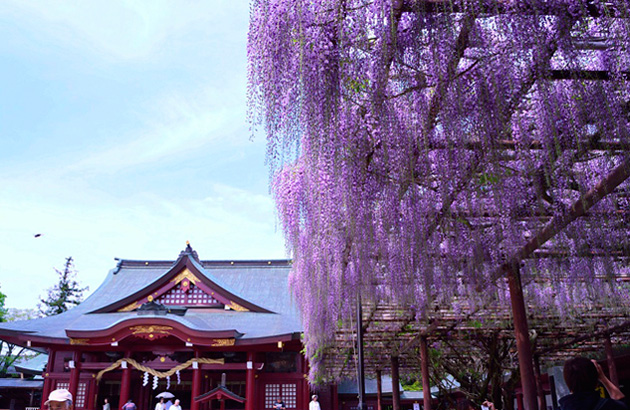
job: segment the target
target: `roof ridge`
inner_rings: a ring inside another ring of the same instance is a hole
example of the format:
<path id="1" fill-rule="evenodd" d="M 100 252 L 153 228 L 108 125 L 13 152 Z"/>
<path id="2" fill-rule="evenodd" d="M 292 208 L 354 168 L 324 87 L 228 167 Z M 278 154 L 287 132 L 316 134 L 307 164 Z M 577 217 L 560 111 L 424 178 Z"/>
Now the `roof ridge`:
<path id="1" fill-rule="evenodd" d="M 237 259 L 224 259 L 222 260 L 202 260 L 197 262 L 204 267 L 220 266 L 224 266 L 228 267 L 233 265 L 244 266 L 242 265 L 263 266 L 284 266 L 293 264 L 291 259 L 245 259 L 241 260 Z M 125 267 L 146 267 L 165 266 L 163 265 L 172 266 L 179 260 L 146 260 L 124 259 L 119 259 L 120 266 Z"/>

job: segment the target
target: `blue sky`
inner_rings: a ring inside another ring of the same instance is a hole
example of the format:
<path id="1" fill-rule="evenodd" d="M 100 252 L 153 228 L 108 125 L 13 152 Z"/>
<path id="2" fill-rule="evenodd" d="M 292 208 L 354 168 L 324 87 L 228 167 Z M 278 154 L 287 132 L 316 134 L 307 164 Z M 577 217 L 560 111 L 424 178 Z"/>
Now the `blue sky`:
<path id="1" fill-rule="evenodd" d="M 39 296 L 57 281 L 53 267 L 62 268 L 66 256 L 74 257 L 79 280 L 93 292 L 115 263 L 114 258 L 141 259 L 175 259 L 188 239 L 203 259 L 270 259 L 286 257 L 283 239 L 276 224 L 273 202 L 269 194 L 264 137 L 250 138 L 246 116 L 246 43 L 249 9 L 248 1 L 177 2 L 73 1 L 60 2 L 15 0 L 0 2 L 0 236 L 0 290 L 8 295 L 7 307 L 35 307 Z"/>

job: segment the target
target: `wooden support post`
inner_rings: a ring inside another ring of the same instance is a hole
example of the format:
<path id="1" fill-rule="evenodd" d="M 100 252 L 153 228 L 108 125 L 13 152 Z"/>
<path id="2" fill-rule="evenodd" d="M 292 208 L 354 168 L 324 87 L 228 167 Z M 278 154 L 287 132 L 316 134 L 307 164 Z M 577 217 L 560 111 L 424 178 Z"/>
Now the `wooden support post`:
<path id="1" fill-rule="evenodd" d="M 333 394 L 332 403 L 333 403 L 332 410 L 339 410 L 339 406 L 338 387 L 336 383 L 332 385 L 332 396 Z"/>
<path id="2" fill-rule="evenodd" d="M 131 371 L 130 364 L 126 364 L 128 368 L 123 368 L 122 370 L 121 383 L 119 403 L 118 408 L 120 408 L 129 400 L 130 396 Z M 125 356 L 130 358 L 130 352 Z"/>
<path id="3" fill-rule="evenodd" d="M 197 364 L 197 369 L 193 368 L 192 371 L 191 407 L 189 408 L 192 410 L 199 410 L 201 404 L 193 399 L 201 395 L 202 372 L 201 374 L 200 364 Z M 198 350 L 195 350 L 195 358 L 200 358 L 200 354 Z"/>
<path id="4" fill-rule="evenodd" d="M 399 361 L 397 356 L 391 356 L 391 362 L 392 396 L 393 410 L 401 410 L 400 404 L 400 400 L 399 377 Z"/>
<path id="5" fill-rule="evenodd" d="M 614 360 L 614 356 L 611 339 L 609 334 L 606 334 L 604 340 L 604 345 L 607 361 L 609 373 L 609 379 L 615 386 L 619 386 L 619 380 L 617 372 L 616 365 Z"/>
<path id="6" fill-rule="evenodd" d="M 421 336 L 420 339 L 421 370 L 423 389 L 423 404 L 424 410 L 431 410 L 431 393 L 430 389 L 429 368 L 429 360 L 428 351 L 427 340 L 425 336 Z"/>
<path id="7" fill-rule="evenodd" d="M 376 374 L 377 392 L 377 410 L 382 410 L 382 373 L 380 369 L 376 370 Z"/>
<path id="8" fill-rule="evenodd" d="M 520 410 L 524 410 L 523 393 L 522 395 L 522 392 L 516 395 L 517 405 L 517 409 Z"/>
<path id="9" fill-rule="evenodd" d="M 523 397 L 524 410 L 538 410 L 535 379 L 533 367 L 533 359 L 531 346 L 528 329 L 526 310 L 518 264 L 511 264 L 506 267 L 513 317 L 515 337 L 516 339 Z"/>
<path id="10" fill-rule="evenodd" d="M 546 402 L 546 397 L 542 383 L 542 377 L 540 367 L 539 357 L 536 354 L 533 359 L 534 361 L 534 367 L 536 386 L 537 393 L 538 399 L 538 406 L 540 410 L 546 410 L 547 407 Z"/>
<path id="11" fill-rule="evenodd" d="M 249 351 L 247 354 L 246 384 L 245 400 L 245 410 L 254 410 L 255 406 L 255 368 L 254 370 L 255 357 L 254 352 Z"/>
<path id="12" fill-rule="evenodd" d="M 358 405 L 357 410 L 365 410 L 366 406 L 364 405 L 365 401 L 365 387 L 364 366 L 363 337 L 362 314 L 362 308 L 360 295 L 357 295 L 356 317 L 357 319 L 357 345 L 358 367 Z M 394 410 L 400 410 L 395 408 Z"/>
<path id="13" fill-rule="evenodd" d="M 77 395 L 79 381 L 81 361 L 81 356 L 82 356 L 80 351 L 73 351 L 72 361 L 73 365 L 70 370 L 69 391 L 72 395 L 73 399 L 73 403 L 75 407 L 78 400 Z"/>

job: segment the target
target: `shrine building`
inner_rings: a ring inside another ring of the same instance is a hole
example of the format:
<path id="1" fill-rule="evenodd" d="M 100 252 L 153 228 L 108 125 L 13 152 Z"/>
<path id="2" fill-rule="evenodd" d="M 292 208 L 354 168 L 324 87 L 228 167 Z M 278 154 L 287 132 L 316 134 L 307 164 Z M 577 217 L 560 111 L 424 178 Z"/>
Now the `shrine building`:
<path id="1" fill-rule="evenodd" d="M 302 325 L 288 286 L 289 261 L 201 261 L 189 244 L 176 261 L 150 261 L 120 260 L 97 290 L 78 306 L 59 315 L 24 321 L 0 324 L 0 339 L 48 353 L 48 361 L 45 369 L 41 409 L 50 391 L 65 387 L 73 394 L 76 410 L 100 409 L 106 397 L 113 410 L 132 398 L 140 410 L 153 410 L 159 393 L 171 392 L 186 410 L 254 410 L 271 409 L 275 400 L 281 397 L 288 410 L 308 408 L 310 392 L 306 377 L 307 363 L 301 352 Z"/>

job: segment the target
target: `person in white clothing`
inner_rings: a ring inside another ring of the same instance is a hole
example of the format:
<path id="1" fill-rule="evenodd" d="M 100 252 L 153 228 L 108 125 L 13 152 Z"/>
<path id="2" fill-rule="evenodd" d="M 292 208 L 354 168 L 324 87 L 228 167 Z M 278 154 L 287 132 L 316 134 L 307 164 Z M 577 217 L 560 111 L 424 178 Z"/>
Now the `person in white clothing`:
<path id="1" fill-rule="evenodd" d="M 157 404 L 156 402 L 155 410 L 166 410 L 166 406 L 163 397 L 162 396 Z"/>
<path id="2" fill-rule="evenodd" d="M 312 399 L 309 404 L 309 410 L 321 410 L 320 404 L 318 401 L 318 396 L 313 394 Z"/>
<path id="3" fill-rule="evenodd" d="M 174 403 L 170 408 L 170 410 L 182 410 L 181 406 L 180 405 L 180 400 L 178 399 L 176 399 Z"/>

